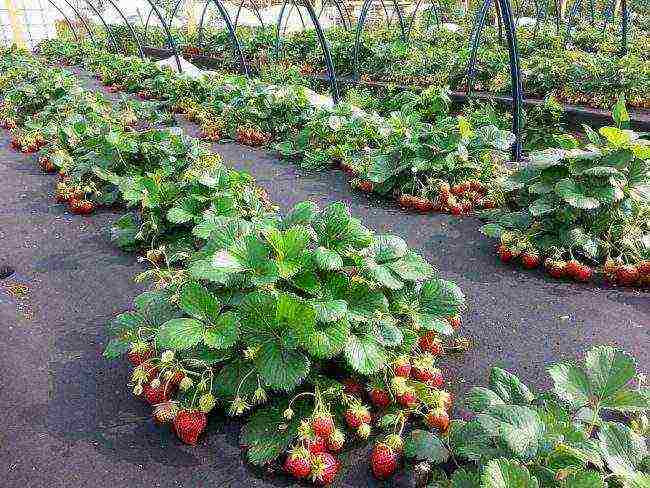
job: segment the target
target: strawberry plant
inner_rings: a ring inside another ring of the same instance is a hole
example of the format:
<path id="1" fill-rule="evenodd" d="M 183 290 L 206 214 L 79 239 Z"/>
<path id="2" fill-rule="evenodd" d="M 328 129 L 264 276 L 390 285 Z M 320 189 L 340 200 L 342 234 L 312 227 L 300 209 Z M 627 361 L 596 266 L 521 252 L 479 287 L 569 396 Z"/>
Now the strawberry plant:
<path id="1" fill-rule="evenodd" d="M 650 255 L 650 142 L 641 134 L 622 128 L 628 119 L 622 99 L 612 111 L 618 127 L 601 127 L 597 132 L 585 126 L 588 142 L 583 144 L 574 138 L 564 138 L 563 146 L 530 153 L 530 160 L 500 182 L 507 195 L 509 209 L 490 211 L 484 215 L 491 222 L 482 227 L 483 234 L 501 239 L 499 252 L 501 259 L 508 262 L 520 256 L 528 268 L 540 262 L 538 256 L 546 258 L 546 269 L 555 277 L 567 276 L 578 281 L 590 280 L 594 268 L 607 278 L 624 285 L 637 284 L 646 287 L 648 283 L 647 266 Z"/>
<path id="2" fill-rule="evenodd" d="M 404 455 L 419 464 L 415 467 L 426 486 L 440 486 L 488 488 L 499 486 L 516 488 L 559 487 L 643 487 L 650 483 L 650 469 L 647 439 L 649 435 L 650 390 L 637 372 L 634 358 L 610 346 L 597 346 L 587 352 L 582 364 L 562 363 L 551 366 L 548 370 L 553 383 L 552 391 L 535 392 L 513 374 L 499 368 L 492 368 L 488 387 L 474 387 L 467 394 L 464 403 L 469 412 L 467 420 L 452 420 L 447 437 L 422 430 L 414 430 L 404 441 Z M 451 460 L 456 468 L 450 470 L 438 465 L 448 465 Z"/>

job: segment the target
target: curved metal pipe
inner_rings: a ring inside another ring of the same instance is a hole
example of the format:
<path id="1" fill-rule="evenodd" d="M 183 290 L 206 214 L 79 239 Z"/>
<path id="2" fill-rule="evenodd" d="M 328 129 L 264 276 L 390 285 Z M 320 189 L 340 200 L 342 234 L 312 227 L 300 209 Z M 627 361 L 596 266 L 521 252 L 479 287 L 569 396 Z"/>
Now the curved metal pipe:
<path id="1" fill-rule="evenodd" d="M 467 72 L 467 95 L 470 96 L 473 91 L 474 81 L 476 74 L 476 66 L 478 50 L 480 43 L 481 34 L 485 24 L 487 16 L 487 13 L 491 6 L 493 0 L 484 0 L 483 4 L 476 14 L 473 32 L 471 37 L 470 56 Z"/>
<path id="2" fill-rule="evenodd" d="M 252 5 L 253 9 L 252 9 L 256 16 L 262 28 L 266 28 L 258 7 L 254 0 L 250 0 L 250 4 Z M 241 11 L 243 7 L 244 0 L 242 0 L 239 5 L 236 15 L 235 20 L 233 24 L 235 29 L 238 27 L 238 23 Z"/>
<path id="3" fill-rule="evenodd" d="M 512 103 L 513 121 L 512 130 L 515 136 L 515 141 L 512 148 L 512 159 L 520 162 L 522 154 L 522 139 L 523 117 L 523 91 L 515 25 L 509 0 L 498 0 L 501 10 L 506 36 L 509 55 L 512 92 Z"/>
<path id="4" fill-rule="evenodd" d="M 68 17 L 52 0 L 48 0 L 48 1 L 63 17 L 71 31 L 77 43 L 79 42 L 79 38 L 77 33 L 73 25 L 73 24 Z"/>
<path id="5" fill-rule="evenodd" d="M 135 41 L 137 46 L 140 57 L 143 59 L 145 58 L 145 54 L 140 41 L 135 32 L 131 24 L 114 2 L 113 0 L 105 0 L 109 2 L 118 13 L 118 14 L 122 19 L 126 25 L 131 35 Z M 153 6 L 149 0 L 146 1 Z"/>
<path id="6" fill-rule="evenodd" d="M 222 19 L 226 24 L 230 39 L 240 61 L 241 69 L 246 76 L 250 75 L 247 63 L 242 50 L 233 25 L 227 12 L 220 1 L 220 0 L 206 0 L 206 2 L 201 15 L 197 41 L 197 48 L 201 50 L 203 35 L 203 31 L 206 11 L 210 2 L 211 1 L 215 4 L 220 14 Z"/>
<path id="7" fill-rule="evenodd" d="M 361 35 L 372 0 L 364 0 L 361 10 L 355 33 L 355 41 L 353 49 L 353 76 L 358 79 L 358 62 L 359 48 L 361 39 Z"/>
<path id="8" fill-rule="evenodd" d="M 85 2 L 91 9 L 99 18 L 105 29 L 107 36 L 108 40 L 114 45 L 115 52 L 119 52 L 119 46 L 114 37 L 108 25 L 101 14 L 89 0 L 84 0 Z"/>
<path id="9" fill-rule="evenodd" d="M 168 26 L 156 5 L 150 0 L 146 0 L 150 5 L 156 16 L 160 22 L 167 36 L 169 43 L 170 47 L 172 50 L 179 73 L 182 73 L 183 71 L 178 52 L 177 48 L 170 31 Z M 142 49 L 138 41 L 138 45 L 141 51 Z M 112 0 L 108 0 L 111 2 L 112 4 Z"/>
<path id="10" fill-rule="evenodd" d="M 64 0 L 64 1 L 68 6 L 77 16 L 87 32 L 92 42 L 96 44 L 96 39 L 95 41 L 94 35 L 89 27 L 85 21 L 85 20 L 74 6 L 69 3 L 68 0 Z"/>
<path id="11" fill-rule="evenodd" d="M 570 11 L 569 16 L 567 20 L 565 36 L 563 45 L 565 49 L 571 38 L 571 34 L 573 21 L 577 13 L 578 9 L 581 5 L 581 0 L 575 0 L 575 1 Z"/>

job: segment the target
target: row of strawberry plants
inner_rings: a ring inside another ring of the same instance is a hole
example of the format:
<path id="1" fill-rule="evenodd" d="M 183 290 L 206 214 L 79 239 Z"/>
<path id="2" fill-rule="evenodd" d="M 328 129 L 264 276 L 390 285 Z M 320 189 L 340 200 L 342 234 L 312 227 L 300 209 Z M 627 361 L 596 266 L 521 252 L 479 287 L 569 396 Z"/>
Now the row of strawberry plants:
<path id="1" fill-rule="evenodd" d="M 587 141 L 565 133 L 537 136 L 543 143 L 558 147 L 533 152 L 519 168 L 505 168 L 506 153 L 513 135 L 488 123 L 473 129 L 471 121 L 494 120 L 482 110 L 470 110 L 468 117 L 450 117 L 447 93 L 430 90 L 403 99 L 403 109 L 385 118 L 370 114 L 344 103 L 332 108 L 313 106 L 305 89 L 298 86 L 275 87 L 258 81 L 225 75 L 196 80 L 175 76 L 147 62 L 137 61 L 143 69 L 124 69 L 132 60 L 104 54 L 95 58 L 88 67 L 97 68 L 101 80 L 149 98 L 165 100 L 173 109 L 198 122 L 209 140 L 233 137 L 240 142 L 255 145 L 272 140 L 286 140 L 275 145 L 281 154 L 308 168 L 322 168 L 335 162 L 351 175 L 353 185 L 360 190 L 393 195 L 402 206 L 420 211 L 446 211 L 460 216 L 474 209 L 502 208 L 484 213 L 493 223 L 483 228 L 488 236 L 503 238 L 498 255 L 507 263 L 519 257 L 526 268 L 537 268 L 542 262 L 551 277 L 590 281 L 595 273 L 621 285 L 647 286 L 649 279 L 650 239 L 648 232 L 648 142 L 643 135 L 615 127 L 600 128 L 603 138 L 586 126 Z M 621 128 L 629 121 L 622 101 L 613 110 Z"/>
<path id="2" fill-rule="evenodd" d="M 436 363 L 446 350 L 461 347 L 454 337 L 466 299 L 456 285 L 439 277 L 431 265 L 396 236 L 373 234 L 339 202 L 322 209 L 303 201 L 282 217 L 248 175 L 226 169 L 201 143 L 168 130 L 136 130 L 124 124 L 99 96 L 97 105 L 87 108 L 82 102 L 90 96 L 60 69 L 42 67 L 28 57 L 30 76 L 19 82 L 21 68 L 9 68 L 13 81 L 5 87 L 3 109 L 21 130 L 38 122 L 60 129 L 47 135 L 39 155 L 50 159 L 65 183 L 95 188 L 94 194 L 137 209 L 116 221 L 112 237 L 121 248 L 142 251 L 152 267 L 140 277 L 154 281 L 157 289 L 135 298 L 133 310 L 120 315 L 112 322 L 105 357 L 114 358 L 126 353 L 133 366 L 132 391 L 154 406 L 153 415 L 158 422 L 170 422 L 181 440 L 194 445 L 207 424 L 207 414 L 218 404 L 235 416 L 257 410 L 242 434 L 250 461 L 261 465 L 291 449 L 286 469 L 303 478 L 306 471 L 299 471 L 293 455 L 309 453 L 310 475 L 316 482 L 329 483 L 339 468 L 335 455 L 344 446 L 343 422 L 360 440 L 370 436 L 370 408 L 361 397 L 368 389 L 375 409 L 388 409 L 382 425 L 393 433 L 386 438 L 393 449 L 401 449 L 401 435 L 408 417 L 447 432 L 452 398 L 442 387 L 446 381 Z M 21 95 L 58 74 L 69 80 L 67 89 L 44 93 L 39 106 L 28 106 Z M 5 52 L 5 65 L 21 66 L 24 53 Z M 377 471 L 378 477 L 391 475 L 394 470 Z M 68 154 L 63 165 L 54 153 Z"/>
<path id="3" fill-rule="evenodd" d="M 455 315 L 465 302 L 456 285 L 433 277 L 431 267 L 396 236 L 375 236 L 338 203 L 320 211 L 311 203 L 298 204 L 286 217 L 279 216 L 247 176 L 227 170 L 203 148 L 166 131 L 133 131 L 109 121 L 108 126 L 86 139 L 90 127 L 78 132 L 67 171 L 75 175 L 88 164 L 87 153 L 96 161 L 115 155 L 113 164 L 96 164 L 91 172 L 109 183 L 122 201 L 139 209 L 116 223 L 113 237 L 123 248 L 142 249 L 153 266 L 141 276 L 156 281 L 156 290 L 137 297 L 132 311 L 119 315 L 111 325 L 112 339 L 104 354 L 110 358 L 125 353 L 135 366 L 132 378 L 134 392 L 154 404 L 154 419 L 171 424 L 183 441 L 194 444 L 207 422 L 205 414 L 218 405 L 237 415 L 256 409 L 241 435 L 250 461 L 264 464 L 287 450 L 283 468 L 298 479 L 309 476 L 322 485 L 333 481 L 340 466 L 335 454 L 347 445 L 344 425 L 362 439 L 374 428 L 384 433 L 371 455 L 371 470 L 380 480 L 391 476 L 404 458 L 417 462 L 416 473 L 438 486 L 465 487 L 644 487 L 649 482 L 647 445 L 650 392 L 640 381 L 632 358 L 609 347 L 593 348 L 586 356 L 585 367 L 566 363 L 550 367 L 554 391 L 534 393 L 514 375 L 494 367 L 488 388 L 472 388 L 465 402 L 472 413 L 467 420 L 450 421 L 446 411 L 452 398 L 439 388 L 444 380 L 431 363 L 446 349 L 440 340 L 460 325 Z M 35 111 L 14 105 L 17 123 L 28 125 L 54 98 Z M 403 438 L 406 421 L 419 419 L 435 431 L 416 429 Z M 610 411 L 629 416 L 630 426 L 602 418 Z M 68 145 L 70 138 L 62 137 L 48 144 Z M 5 100 L 14 100 L 12 89 L 5 91 Z M 49 78 L 58 70 L 42 71 L 41 76 Z"/>

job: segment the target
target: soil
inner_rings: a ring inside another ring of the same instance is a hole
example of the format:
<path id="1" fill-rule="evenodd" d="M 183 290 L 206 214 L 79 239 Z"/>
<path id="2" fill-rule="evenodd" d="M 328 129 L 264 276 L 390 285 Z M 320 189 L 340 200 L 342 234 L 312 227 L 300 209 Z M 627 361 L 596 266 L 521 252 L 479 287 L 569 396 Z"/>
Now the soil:
<path id="1" fill-rule="evenodd" d="M 132 279 L 143 267 L 134 255 L 123 253 L 110 243 L 106 229 L 120 212 L 103 210 L 90 217 L 75 216 L 53 200 L 55 177 L 40 173 L 35 157 L 12 152 L 7 131 L 0 134 L 0 209 L 0 267 L 12 268 L 16 273 L 0 281 L 0 411 L 4 412 L 0 438 L 0 467 L 5 487 L 90 487 L 104 485 L 112 488 L 155 487 L 254 487 L 293 486 L 284 475 L 271 475 L 247 466 L 239 447 L 238 436 L 241 423 L 212 414 L 206 435 L 195 449 L 180 443 L 166 428 L 159 429 L 148 418 L 148 408 L 128 391 L 129 368 L 124 361 L 107 362 L 100 356 L 107 339 L 103 327 L 114 315 L 128 308 L 134 296 L 145 288 Z M 251 172 L 283 210 L 304 199 L 323 205 L 340 200 L 349 205 L 353 213 L 378 233 L 394 233 L 405 238 L 409 245 L 437 265 L 442 276 L 460 284 L 472 306 L 464 318 L 462 331 L 475 345 L 467 354 L 448 360 L 451 389 L 458 392 L 485 381 L 493 364 L 515 372 L 536 388 L 549 385 L 545 368 L 556 361 L 577 359 L 593 344 L 614 344 L 636 356 L 641 371 L 649 371 L 650 294 L 636 290 L 552 280 L 540 272 L 531 272 L 499 264 L 491 243 L 478 233 L 479 220 L 438 214 L 408 214 L 392 204 L 352 190 L 342 172 L 307 173 L 277 159 L 273 154 L 232 144 L 213 145 L 229 166 Z M 411 486 L 413 482 L 403 475 L 387 485 L 378 484 L 369 476 L 364 447 L 343 455 L 345 469 L 336 486 Z M 196 127 L 183 123 L 186 129 L 196 134 Z M 89 86 L 98 86 L 88 77 Z"/>

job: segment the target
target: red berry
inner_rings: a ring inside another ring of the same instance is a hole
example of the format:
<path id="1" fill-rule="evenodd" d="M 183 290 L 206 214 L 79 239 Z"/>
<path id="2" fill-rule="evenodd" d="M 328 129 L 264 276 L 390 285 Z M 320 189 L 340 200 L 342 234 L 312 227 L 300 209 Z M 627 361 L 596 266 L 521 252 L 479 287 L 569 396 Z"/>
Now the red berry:
<path id="1" fill-rule="evenodd" d="M 584 264 L 580 263 L 575 272 L 572 276 L 576 281 L 583 282 L 587 282 L 591 279 L 593 274 L 593 270 L 588 266 Z"/>
<path id="2" fill-rule="evenodd" d="M 566 263 L 565 268 L 565 272 L 568 276 L 573 278 L 579 274 L 581 263 L 574 259 L 572 259 L 567 262 Z"/>
<path id="3" fill-rule="evenodd" d="M 619 265 L 616 270 L 616 279 L 618 283 L 622 285 L 627 286 L 634 284 L 639 278 L 639 272 L 636 266 L 632 265 Z"/>
<path id="4" fill-rule="evenodd" d="M 419 337 L 418 342 L 419 347 L 424 351 L 429 351 L 431 348 L 433 343 L 439 341 L 436 333 L 432 331 L 426 331 L 423 335 Z"/>
<path id="5" fill-rule="evenodd" d="M 409 361 L 405 359 L 401 358 L 397 360 L 393 365 L 393 369 L 394 375 L 407 378 L 410 376 L 411 369 L 411 365 Z"/>
<path id="6" fill-rule="evenodd" d="M 521 259 L 522 264 L 525 268 L 529 269 L 533 269 L 538 267 L 540 263 L 540 256 L 537 252 L 533 251 L 527 251 L 522 254 Z"/>
<path id="7" fill-rule="evenodd" d="M 513 260 L 514 254 L 508 247 L 502 244 L 498 246 L 497 251 L 498 255 L 502 262 L 507 263 Z"/>
<path id="8" fill-rule="evenodd" d="M 310 453 L 315 454 L 321 453 L 327 451 L 327 447 L 325 439 L 319 436 L 315 436 L 304 441 L 306 447 Z"/>
<path id="9" fill-rule="evenodd" d="M 312 458 L 312 480 L 317 484 L 323 486 L 331 484 L 335 479 L 338 473 L 340 465 L 339 461 L 332 455 L 328 453 L 319 453 Z"/>
<path id="10" fill-rule="evenodd" d="M 380 480 L 385 480 L 392 476 L 397 469 L 398 465 L 399 456 L 391 447 L 384 443 L 379 443 L 374 448 L 370 460 L 372 472 L 375 477 Z"/>
<path id="11" fill-rule="evenodd" d="M 399 404 L 406 408 L 411 408 L 417 405 L 419 402 L 418 398 L 413 390 L 407 390 L 402 393 L 397 395 L 396 396 L 397 400 Z"/>
<path id="12" fill-rule="evenodd" d="M 444 384 L 444 380 L 441 369 L 435 368 L 431 372 L 431 378 L 425 382 L 430 388 L 440 388 Z"/>
<path id="13" fill-rule="evenodd" d="M 462 320 L 460 316 L 461 315 L 454 315 L 447 318 L 448 321 L 454 330 L 458 330 L 461 326 L 462 324 Z"/>
<path id="14" fill-rule="evenodd" d="M 190 445 L 196 445 L 199 436 L 203 431 L 207 424 L 207 418 L 206 414 L 198 410 L 189 410 L 186 409 L 179 411 L 174 420 L 174 430 L 181 441 Z"/>
<path id="15" fill-rule="evenodd" d="M 555 278 L 561 278 L 565 276 L 566 272 L 565 267 L 566 269 L 566 262 L 561 260 L 555 260 L 547 257 L 544 264 L 545 268 L 549 275 Z"/>
<path id="16" fill-rule="evenodd" d="M 299 447 L 290 452 L 285 461 L 284 466 L 285 471 L 295 477 L 301 479 L 307 478 L 311 472 L 311 466 L 310 453 L 305 448 Z"/>
<path id="17" fill-rule="evenodd" d="M 431 428 L 437 429 L 442 433 L 447 433 L 450 423 L 450 418 L 447 412 L 443 409 L 436 409 L 428 412 L 425 417 L 425 423 Z"/>
<path id="18" fill-rule="evenodd" d="M 142 346 L 135 346 L 128 352 L 127 356 L 129 361 L 136 367 L 153 357 L 154 353 L 153 348 L 144 345 Z"/>
<path id="19" fill-rule="evenodd" d="M 144 385 L 143 390 L 145 400 L 150 404 L 154 405 L 168 401 L 170 397 L 173 392 L 173 388 L 167 386 L 163 384 L 161 384 L 156 387 L 149 385 Z"/>
<path id="20" fill-rule="evenodd" d="M 380 409 L 384 409 L 388 407 L 391 403 L 391 399 L 388 393 L 381 389 L 377 388 L 373 388 L 369 394 L 371 402 L 376 407 Z"/>
<path id="21" fill-rule="evenodd" d="M 416 367 L 415 366 L 412 370 L 412 374 L 413 378 L 421 382 L 425 382 L 425 383 L 434 378 L 432 370 L 428 369 L 423 369 Z"/>
<path id="22" fill-rule="evenodd" d="M 450 206 L 450 213 L 453 215 L 457 216 L 462 215 L 463 211 L 463 207 L 460 205 L 457 204 L 455 205 Z"/>
<path id="23" fill-rule="evenodd" d="M 352 396 L 359 397 L 359 398 L 363 396 L 363 388 L 361 384 L 357 380 L 353 378 L 348 378 L 343 380 L 344 390 L 345 393 Z"/>
<path id="24" fill-rule="evenodd" d="M 324 415 L 322 414 L 313 418 L 311 423 L 311 427 L 314 434 L 321 437 L 326 438 L 333 432 L 334 428 L 334 422 L 332 417 L 328 414 Z"/>
<path id="25" fill-rule="evenodd" d="M 360 404 L 356 404 L 344 412 L 344 415 L 346 422 L 350 428 L 354 429 L 358 428 L 362 423 L 371 423 L 371 416 L 369 410 L 365 406 Z"/>

